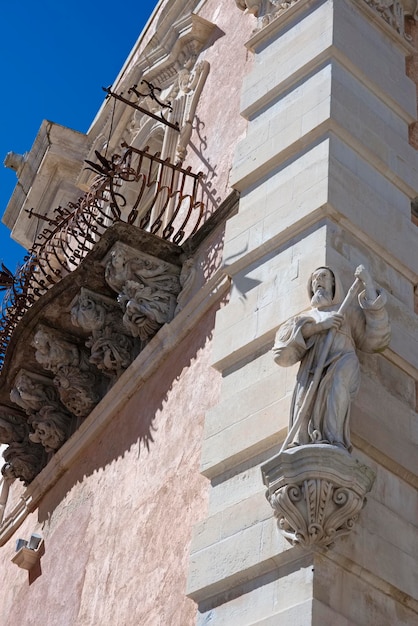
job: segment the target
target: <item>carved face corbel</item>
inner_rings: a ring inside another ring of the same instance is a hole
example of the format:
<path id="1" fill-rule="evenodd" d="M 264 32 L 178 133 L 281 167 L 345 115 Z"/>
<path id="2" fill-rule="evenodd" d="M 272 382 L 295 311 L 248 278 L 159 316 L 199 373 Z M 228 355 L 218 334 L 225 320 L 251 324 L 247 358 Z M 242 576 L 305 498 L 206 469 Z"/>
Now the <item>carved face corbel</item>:
<path id="1" fill-rule="evenodd" d="M 71 307 L 71 320 L 74 325 L 91 333 L 85 344 L 90 350 L 90 362 L 96 365 L 98 369 L 110 375 L 119 375 L 127 368 L 138 353 L 139 347 L 135 341 L 128 333 L 123 324 L 121 309 L 117 301 L 83 288 L 74 300 Z"/>
<path id="2" fill-rule="evenodd" d="M 124 313 L 123 320 L 125 327 L 133 337 L 138 337 L 143 341 L 148 341 L 164 323 L 170 322 L 174 314 L 177 296 L 181 290 L 180 279 L 180 268 L 158 258 L 138 251 L 119 242 L 113 246 L 105 261 L 106 266 L 105 275 L 107 283 L 118 295 L 118 300 Z"/>

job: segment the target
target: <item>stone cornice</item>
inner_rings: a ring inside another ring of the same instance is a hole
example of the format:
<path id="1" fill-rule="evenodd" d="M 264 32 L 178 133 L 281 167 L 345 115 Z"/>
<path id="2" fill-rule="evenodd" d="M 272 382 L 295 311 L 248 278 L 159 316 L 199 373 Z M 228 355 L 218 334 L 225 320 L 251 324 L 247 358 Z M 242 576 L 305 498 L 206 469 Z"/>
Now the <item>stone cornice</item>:
<path id="1" fill-rule="evenodd" d="M 302 13 L 309 10 L 313 4 L 312 0 L 297 0 L 295 3 L 279 12 L 264 26 L 257 30 L 246 44 L 247 48 L 253 52 L 255 52 L 272 38 L 277 31 L 284 28 Z M 413 54 L 415 49 L 405 36 L 397 31 L 394 26 L 390 25 L 382 16 L 379 12 L 368 5 L 367 0 L 351 0 L 357 7 L 367 15 L 370 21 L 374 23 L 388 35 L 392 40 L 394 44 L 401 48 L 406 56 Z M 322 3 L 325 0 L 319 0 L 318 4 Z"/>

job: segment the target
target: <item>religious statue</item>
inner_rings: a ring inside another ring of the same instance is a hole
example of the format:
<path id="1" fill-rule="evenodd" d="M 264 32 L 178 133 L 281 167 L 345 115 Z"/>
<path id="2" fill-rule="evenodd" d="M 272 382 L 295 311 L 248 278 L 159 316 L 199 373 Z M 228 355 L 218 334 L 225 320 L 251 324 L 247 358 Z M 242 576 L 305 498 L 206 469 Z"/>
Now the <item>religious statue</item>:
<path id="1" fill-rule="evenodd" d="M 305 444 L 324 443 L 351 450 L 349 423 L 350 406 L 358 390 L 360 382 L 359 363 L 356 350 L 368 352 L 381 352 L 388 346 L 390 339 L 390 328 L 385 308 L 386 296 L 376 289 L 369 274 L 363 266 L 359 266 L 355 273 L 356 279 L 344 300 L 340 281 L 336 273 L 328 267 L 320 267 L 312 273 L 308 285 L 311 308 L 285 322 L 278 330 L 273 350 L 275 362 L 282 366 L 290 366 L 300 362 L 291 408 L 289 432 L 282 449 Z M 360 286 L 364 286 L 356 301 L 353 300 Z"/>

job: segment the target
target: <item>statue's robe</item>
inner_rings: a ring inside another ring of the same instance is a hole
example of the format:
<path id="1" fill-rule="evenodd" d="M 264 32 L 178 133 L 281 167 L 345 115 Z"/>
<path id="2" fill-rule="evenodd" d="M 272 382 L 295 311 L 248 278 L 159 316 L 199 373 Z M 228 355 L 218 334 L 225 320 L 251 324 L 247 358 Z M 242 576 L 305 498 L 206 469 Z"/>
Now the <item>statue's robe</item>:
<path id="1" fill-rule="evenodd" d="M 359 362 L 356 353 L 356 349 L 368 352 L 380 352 L 386 348 L 390 339 L 390 328 L 386 311 L 384 307 L 387 298 L 381 292 L 373 302 L 367 301 L 363 291 L 358 298 L 358 303 L 348 309 L 341 328 L 336 332 L 326 359 L 320 382 L 305 418 L 299 426 L 290 445 L 301 445 L 314 442 L 323 442 L 344 447 L 351 451 L 349 427 L 350 405 L 358 390 L 360 382 Z M 293 396 L 290 418 L 290 429 L 296 419 L 316 369 L 319 358 L 329 331 L 321 332 L 305 340 L 302 331 L 304 325 L 312 321 L 321 322 L 333 311 L 337 311 L 339 307 L 334 301 L 332 306 L 312 309 L 289 320 L 280 327 L 277 333 L 273 352 L 276 363 L 282 366 L 291 366 L 299 361 L 301 363 Z"/>

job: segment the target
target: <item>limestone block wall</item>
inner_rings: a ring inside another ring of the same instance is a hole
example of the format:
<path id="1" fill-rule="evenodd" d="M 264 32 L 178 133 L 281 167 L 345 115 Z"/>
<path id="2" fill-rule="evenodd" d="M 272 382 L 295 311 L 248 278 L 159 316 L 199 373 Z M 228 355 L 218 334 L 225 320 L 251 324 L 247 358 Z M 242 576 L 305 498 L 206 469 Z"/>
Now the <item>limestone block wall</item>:
<path id="1" fill-rule="evenodd" d="M 414 288 L 417 283 L 418 232 L 411 220 L 411 199 L 417 195 L 417 153 L 409 143 L 409 127 L 416 119 L 416 89 L 406 74 L 405 59 L 414 48 L 362 0 L 299 2 L 252 37 L 247 46 L 254 52 L 254 67 L 244 83 L 241 107 L 249 122 L 247 135 L 238 146 L 231 180 L 241 194 L 239 213 L 228 222 L 223 261 L 234 281 L 229 304 L 217 314 L 213 353 L 214 365 L 223 375 L 221 402 L 207 413 L 201 465 L 203 474 L 212 479 L 207 519 L 195 528 L 188 587 L 190 596 L 200 604 L 199 623 L 236 624 L 242 626 L 279 624 L 413 624 L 418 618 L 417 575 L 417 477 L 416 448 L 418 441 L 415 387 L 417 377 L 417 320 L 414 311 Z M 310 553 L 289 545 L 278 532 L 265 496 L 259 466 L 276 453 L 285 436 L 296 369 L 277 369 L 269 353 L 277 326 L 308 306 L 306 285 L 310 272 L 320 265 L 331 265 L 341 274 L 346 290 L 353 281 L 353 270 L 363 262 L 388 296 L 388 309 L 392 322 L 392 342 L 384 355 L 361 355 L 362 387 L 352 409 L 351 426 L 355 457 L 374 469 L 377 480 L 353 532 L 326 552 Z"/>

